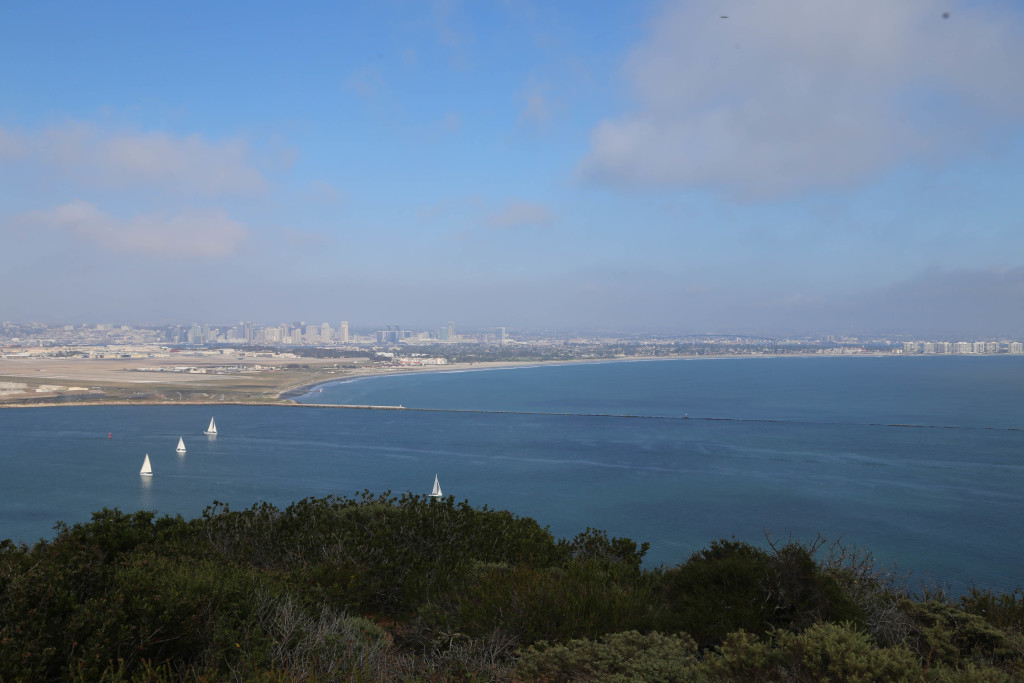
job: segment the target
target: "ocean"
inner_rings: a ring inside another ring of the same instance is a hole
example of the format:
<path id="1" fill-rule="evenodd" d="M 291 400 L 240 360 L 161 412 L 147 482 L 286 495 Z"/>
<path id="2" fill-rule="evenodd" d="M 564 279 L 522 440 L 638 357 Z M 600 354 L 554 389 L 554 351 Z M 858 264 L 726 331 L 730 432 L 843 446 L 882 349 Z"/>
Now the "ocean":
<path id="1" fill-rule="evenodd" d="M 428 493 L 436 472 L 446 495 L 533 517 L 559 537 L 570 537 L 590 527 L 651 544 L 647 565 L 676 565 L 718 537 L 754 542 L 823 536 L 872 551 L 878 560 L 959 591 L 970 585 L 1006 591 L 1023 584 L 1024 551 L 1016 536 L 1024 525 L 1024 357 L 853 357 L 692 359 L 553 365 L 482 371 L 413 373 L 330 383 L 297 399 L 306 403 L 401 405 L 408 410 L 352 410 L 322 407 L 217 406 L 133 406 L 0 409 L 0 536 L 30 543 L 53 535 L 53 523 L 88 521 L 91 512 L 106 507 L 195 516 L 216 499 L 238 509 L 263 500 L 282 506 L 307 496 L 352 495 L 361 490 Z M 155 476 L 141 478 L 137 472 L 148 452 Z M 201 431 L 216 416 L 220 436 L 209 440 Z M 187 454 L 174 453 L 179 435 L 184 437 Z"/>

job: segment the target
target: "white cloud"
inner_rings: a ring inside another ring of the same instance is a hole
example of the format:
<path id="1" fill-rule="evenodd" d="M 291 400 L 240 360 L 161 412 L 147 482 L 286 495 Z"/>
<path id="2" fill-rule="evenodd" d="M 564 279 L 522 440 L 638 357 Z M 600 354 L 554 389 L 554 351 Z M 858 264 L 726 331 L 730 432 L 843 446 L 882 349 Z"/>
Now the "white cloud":
<path id="1" fill-rule="evenodd" d="M 539 125 L 547 124 L 551 118 L 551 105 L 549 99 L 546 94 L 546 89 L 541 85 L 531 80 L 523 96 L 524 100 L 524 104 L 520 116 L 521 120 L 534 124 Z"/>
<path id="2" fill-rule="evenodd" d="M 349 73 L 344 82 L 345 89 L 353 92 L 367 99 L 374 99 L 380 96 L 386 89 L 385 83 L 378 67 L 362 67 L 354 70 Z"/>
<path id="3" fill-rule="evenodd" d="M 198 135 L 176 136 L 163 132 L 108 132 L 86 123 L 71 123 L 37 132 L 8 131 L 0 127 L 0 158 L 20 163 L 29 162 L 56 169 L 78 182 L 93 186 L 121 188 L 147 187 L 174 194 L 195 194 L 209 196 L 258 193 L 266 187 L 266 180 L 252 162 L 248 144 L 242 140 L 209 141 Z"/>
<path id="4" fill-rule="evenodd" d="M 17 223 L 29 229 L 44 229 L 66 234 L 83 241 L 97 244 L 112 251 L 142 253 L 152 253 L 177 257 L 219 257 L 234 254 L 247 236 L 249 231 L 240 223 L 233 220 L 220 210 L 204 210 L 188 211 L 175 215 L 137 215 L 129 219 L 120 219 L 107 214 L 88 202 L 76 201 L 52 209 L 24 214 Z"/>
<path id="5" fill-rule="evenodd" d="M 1020 87 L 1024 57 L 1024 21 L 1012 5 L 953 8 L 947 20 L 941 14 L 950 8 L 950 1 L 868 2 L 861 0 L 775 0 L 771 2 L 732 3 L 726 12 L 707 3 L 675 3 L 654 21 L 650 39 L 633 52 L 623 70 L 639 105 L 631 114 L 600 122 L 592 132 L 592 147 L 579 169 L 584 177 L 616 184 L 639 186 L 711 186 L 744 199 L 777 196 L 816 187 L 849 185 L 905 162 L 931 162 L 985 144 L 1024 114 L 1024 88 Z"/>
<path id="6" fill-rule="evenodd" d="M 554 218 L 552 212 L 544 205 L 520 201 L 510 203 L 500 210 L 487 218 L 487 223 L 491 226 L 497 228 L 511 229 L 527 227 L 539 227 L 548 225 Z"/>

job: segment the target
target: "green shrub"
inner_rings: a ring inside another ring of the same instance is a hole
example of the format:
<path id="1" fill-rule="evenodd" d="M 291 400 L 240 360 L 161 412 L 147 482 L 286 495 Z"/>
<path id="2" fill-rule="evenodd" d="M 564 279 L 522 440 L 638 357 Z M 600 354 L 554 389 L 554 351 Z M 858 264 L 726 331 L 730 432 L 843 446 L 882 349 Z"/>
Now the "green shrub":
<path id="1" fill-rule="evenodd" d="M 542 640 L 563 641 L 573 638 L 594 637 L 626 628 L 650 629 L 653 586 L 646 582 L 618 583 L 602 562 L 591 560 L 571 563 L 563 567 L 540 568 L 497 564 L 478 565 L 456 595 L 448 613 L 442 611 L 436 626 L 475 635 L 501 630 L 515 637 L 520 643 L 527 644 Z"/>
<path id="2" fill-rule="evenodd" d="M 993 665 L 1004 665 L 1009 672 L 1023 673 L 1024 639 L 1019 632 L 1015 633 L 999 629 L 980 616 L 965 611 L 947 602 L 938 601 L 918 602 L 903 600 L 899 606 L 913 621 L 915 629 L 908 639 L 908 645 L 914 649 L 924 661 L 927 668 L 939 665 L 956 668 L 972 665 L 988 666 Z"/>
<path id="3" fill-rule="evenodd" d="M 699 667 L 696 644 L 687 634 L 665 635 L 656 632 L 644 635 L 634 631 L 606 635 L 597 640 L 578 639 L 562 644 L 553 644 L 542 641 L 522 652 L 516 667 L 516 674 L 523 680 L 541 680 L 554 682 L 583 680 L 608 682 L 615 681 L 642 681 L 653 683 L 696 680 Z"/>
<path id="4" fill-rule="evenodd" d="M 665 609 L 658 621 L 659 630 L 665 632 L 684 631 L 692 635 L 703 648 L 719 644 L 727 634 L 740 630 L 755 634 L 764 634 L 775 628 L 802 629 L 818 621 L 859 621 L 863 617 L 855 603 L 842 592 L 835 579 L 822 571 L 807 547 L 793 543 L 769 552 L 745 543 L 721 539 L 695 554 L 685 563 L 664 573 L 662 591 Z"/>
<path id="5" fill-rule="evenodd" d="M 848 683 L 871 683 L 875 681 L 920 681 L 923 670 L 916 656 L 906 648 L 879 648 L 872 643 L 869 637 L 847 624 L 818 623 L 800 633 L 779 629 L 763 640 L 745 631 L 728 635 L 714 653 L 707 657 L 700 671 L 709 680 L 751 683 L 765 681 L 842 681 Z"/>
<path id="6" fill-rule="evenodd" d="M 990 591 L 973 587 L 959 599 L 958 606 L 964 611 L 981 617 L 991 625 L 998 628 L 1016 632 L 1024 631 L 1024 589 L 1018 588 L 1010 593 L 997 594 Z"/>

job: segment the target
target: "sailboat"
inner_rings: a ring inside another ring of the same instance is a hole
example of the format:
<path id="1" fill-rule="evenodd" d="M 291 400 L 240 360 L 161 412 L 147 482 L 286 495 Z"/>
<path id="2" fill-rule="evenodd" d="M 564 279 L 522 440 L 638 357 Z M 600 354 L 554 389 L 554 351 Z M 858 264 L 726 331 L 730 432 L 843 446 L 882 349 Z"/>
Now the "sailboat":
<path id="1" fill-rule="evenodd" d="M 179 442 L 176 448 L 176 452 L 180 454 L 186 453 L 186 449 L 182 437 L 179 437 Z"/>
<path id="2" fill-rule="evenodd" d="M 217 436 L 217 428 L 214 420 L 211 416 L 211 420 L 208 429 L 204 431 L 204 434 L 211 436 Z"/>
<path id="3" fill-rule="evenodd" d="M 140 476 L 153 476 L 153 474 L 149 457 L 147 452 L 143 464 L 140 470 Z"/>
<path id="4" fill-rule="evenodd" d="M 435 473 L 435 479 L 432 491 L 429 495 L 429 497 L 434 498 L 440 498 L 443 496 L 442 492 L 437 475 Z"/>

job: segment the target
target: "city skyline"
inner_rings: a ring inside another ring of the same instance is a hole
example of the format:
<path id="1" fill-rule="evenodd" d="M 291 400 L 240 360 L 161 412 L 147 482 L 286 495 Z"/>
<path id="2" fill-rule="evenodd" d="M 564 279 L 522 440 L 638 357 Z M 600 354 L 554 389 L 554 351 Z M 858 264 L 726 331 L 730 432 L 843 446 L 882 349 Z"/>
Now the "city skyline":
<path id="1" fill-rule="evenodd" d="M 1005 0 L 865 4 L 852 1 L 557 3 L 394 2 L 376 5 L 235 6 L 106 4 L 15 5 L 0 10 L 0 320 L 160 322 L 191 320 L 397 320 L 414 329 L 434 329 L 453 319 L 470 328 L 610 329 L 657 333 L 916 335 L 920 338 L 1020 338 L 1024 328 L 1024 222 L 1019 189 L 1024 183 L 1024 7 Z"/>

